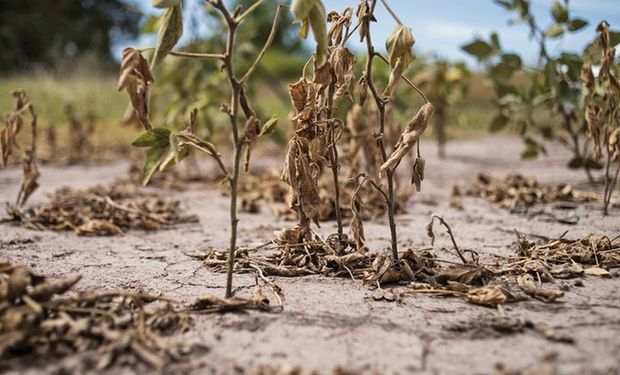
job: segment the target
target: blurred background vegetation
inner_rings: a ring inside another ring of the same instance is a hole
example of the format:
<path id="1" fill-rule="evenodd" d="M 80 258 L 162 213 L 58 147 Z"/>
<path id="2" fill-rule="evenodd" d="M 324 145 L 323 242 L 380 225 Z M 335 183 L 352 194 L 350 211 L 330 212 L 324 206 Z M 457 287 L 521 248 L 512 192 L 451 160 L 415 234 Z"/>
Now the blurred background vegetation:
<path id="1" fill-rule="evenodd" d="M 96 121 L 94 144 L 129 144 L 140 129 L 121 123 L 128 103 L 126 96 L 116 91 L 119 45 L 153 46 L 158 24 L 159 12 L 146 12 L 137 0 L 60 0 L 56 1 L 32 0 L 2 0 L 0 7 L 0 113 L 12 110 L 11 89 L 24 88 L 39 112 L 41 128 L 52 127 L 57 130 L 59 142 L 66 138 L 69 121 L 63 108 L 70 102 L 81 116 L 93 115 Z M 152 100 L 154 125 L 183 128 L 191 108 L 199 108 L 202 135 L 213 135 L 225 120 L 217 108 L 225 101 L 227 86 L 222 84 L 224 77 L 215 61 L 178 59 L 171 56 L 157 68 Z M 247 94 L 258 98 L 256 111 L 264 119 L 276 114 L 281 120 L 273 139 L 283 143 L 289 127 L 287 120 L 291 106 L 286 85 L 298 79 L 311 52 L 297 35 L 297 27 L 288 12 L 284 12 L 275 41 L 260 65 Z M 448 138 L 460 138 L 484 134 L 493 116 L 495 95 L 484 73 L 473 71 L 467 81 L 468 89 L 448 98 L 451 108 L 446 118 L 449 127 Z M 211 11 L 200 2 L 194 2 L 185 18 L 186 26 L 194 29 L 180 50 L 196 52 L 218 52 L 223 49 L 224 35 L 216 31 L 221 27 L 215 19 L 206 15 Z M 262 46 L 269 32 L 278 1 L 266 0 L 240 29 L 239 69 L 244 70 Z M 414 92 L 408 92 L 395 101 L 395 120 L 402 122 L 416 110 L 420 100 Z M 446 64 L 439 56 L 419 56 L 408 74 L 426 80 L 436 63 Z M 386 79 L 388 74 L 386 67 L 379 61 L 375 69 Z M 230 0 L 246 7 L 256 0 Z M 434 82 L 425 82 L 431 88 Z"/>

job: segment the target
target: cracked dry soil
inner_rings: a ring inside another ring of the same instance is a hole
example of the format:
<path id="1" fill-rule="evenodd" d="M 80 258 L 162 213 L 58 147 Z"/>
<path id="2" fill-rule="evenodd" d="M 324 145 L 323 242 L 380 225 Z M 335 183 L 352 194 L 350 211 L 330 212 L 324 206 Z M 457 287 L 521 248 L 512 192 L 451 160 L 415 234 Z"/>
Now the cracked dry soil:
<path id="1" fill-rule="evenodd" d="M 559 374 L 620 373 L 620 277 L 611 278 L 585 277 L 582 287 L 571 285 L 564 298 L 555 303 L 547 304 L 534 300 L 505 305 L 506 314 L 548 327 L 560 335 L 571 337 L 575 343 L 550 341 L 534 330 L 506 332 L 494 328 L 490 323 L 498 310 L 469 304 L 461 299 L 418 295 L 404 297 L 403 304 L 372 300 L 372 291 L 351 280 L 315 276 L 274 279 L 286 295 L 284 312 L 274 314 L 255 312 L 219 315 L 193 315 L 194 328 L 176 338 L 206 344 L 210 350 L 189 356 L 186 362 L 170 366 L 170 372 L 195 373 L 250 373 L 261 364 L 290 364 L 327 374 L 339 367 L 355 373 L 410 374 L 493 373 L 498 365 L 511 369 L 536 371 L 544 358 L 552 358 Z M 189 224 L 155 232 L 132 231 L 117 237 L 78 237 L 70 232 L 33 231 L 9 224 L 0 224 L 0 259 L 25 264 L 52 277 L 82 273 L 83 278 L 76 289 L 95 288 L 100 291 L 134 288 L 157 292 L 186 303 L 202 293 L 224 294 L 225 275 L 208 271 L 187 254 L 199 253 L 211 247 L 226 249 L 228 241 L 228 198 L 195 183 L 187 191 L 174 193 L 189 214 L 198 214 L 201 224 Z M 578 188 L 587 188 L 585 174 L 565 168 L 566 154 L 560 147 L 550 147 L 548 156 L 532 161 L 520 161 L 520 140 L 506 137 L 495 137 L 450 144 L 446 160 L 436 160 L 436 148 L 428 145 L 422 148 L 427 161 L 427 176 L 421 193 L 414 195 L 407 206 L 407 213 L 397 217 L 401 247 L 427 248 L 431 245 L 424 228 L 432 212 L 441 215 L 450 223 L 460 247 L 479 251 L 482 261 L 492 260 L 492 254 L 511 255 L 514 251 L 514 229 L 529 234 L 557 237 L 568 230 L 566 237 L 576 238 L 590 233 L 612 237 L 620 233 L 620 210 L 616 207 L 604 221 L 597 203 L 580 204 L 573 213 L 580 217 L 577 225 L 562 224 L 544 215 L 530 217 L 515 215 L 478 198 L 462 197 L 463 210 L 451 208 L 450 200 L 453 184 L 465 189 L 481 171 L 500 177 L 517 171 L 545 183 L 567 182 Z M 45 201 L 45 194 L 67 184 L 77 188 L 110 182 L 126 175 L 127 165 L 120 163 L 106 166 L 42 167 L 41 190 L 35 193 L 29 204 Z M 269 240 L 273 232 L 292 223 L 278 221 L 265 206 L 259 214 L 241 213 L 239 237 L 242 245 L 255 246 Z M 21 373 L 53 373 L 74 368 L 95 353 L 82 353 L 57 361 L 25 362 Z M 385 218 L 365 225 L 369 248 L 374 251 L 384 249 L 389 244 L 389 232 Z M 0 171 L 0 201 L 12 201 L 19 187 L 20 169 Z M 249 274 L 235 275 L 235 288 L 242 289 L 254 287 L 254 277 Z M 149 369 L 117 366 L 105 371 L 109 373 L 150 373 Z M 449 238 L 444 233 L 437 239 L 434 252 L 450 247 Z M 319 231 L 325 235 L 334 232 L 335 222 L 323 224 Z M 261 162 L 277 167 L 277 159 Z"/>

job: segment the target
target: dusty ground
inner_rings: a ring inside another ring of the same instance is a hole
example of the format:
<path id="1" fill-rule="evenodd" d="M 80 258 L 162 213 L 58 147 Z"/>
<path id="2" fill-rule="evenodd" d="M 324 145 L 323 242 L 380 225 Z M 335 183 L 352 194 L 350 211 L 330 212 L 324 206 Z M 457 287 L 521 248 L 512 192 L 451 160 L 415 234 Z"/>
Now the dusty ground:
<path id="1" fill-rule="evenodd" d="M 556 353 L 559 373 L 620 373 L 620 279 L 585 278 L 583 287 L 571 287 L 561 302 L 546 304 L 535 300 L 506 305 L 507 315 L 525 318 L 576 339 L 574 344 L 551 342 L 532 330 L 513 334 L 499 334 L 491 329 L 480 328 L 497 310 L 471 305 L 457 299 L 417 295 L 405 297 L 404 304 L 373 301 L 370 291 L 350 280 L 312 276 L 301 278 L 275 278 L 285 292 L 285 311 L 277 314 L 259 313 L 195 316 L 195 328 L 181 338 L 204 343 L 210 347 L 209 352 L 191 356 L 189 361 L 172 369 L 197 373 L 229 373 L 250 371 L 260 364 L 284 363 L 327 372 L 339 366 L 358 373 L 491 373 L 499 363 L 514 369 L 537 369 L 543 357 Z M 186 302 L 205 292 L 223 293 L 224 275 L 210 272 L 185 254 L 200 252 L 210 247 L 225 249 L 228 241 L 228 200 L 217 192 L 195 187 L 177 195 L 188 211 L 200 217 L 200 225 L 188 225 L 158 232 L 131 232 L 121 237 L 77 237 L 71 233 L 37 232 L 5 224 L 0 225 L 0 258 L 16 263 L 30 264 L 37 270 L 56 276 L 81 273 L 85 276 L 78 287 L 105 290 L 132 288 L 163 292 L 167 296 Z M 520 140 L 506 138 L 489 138 L 449 145 L 447 160 L 436 161 L 434 146 L 422 147 L 427 160 L 427 177 L 422 192 L 410 201 L 407 214 L 398 217 L 401 246 L 430 247 L 424 228 L 431 212 L 443 215 L 453 228 L 458 242 L 462 247 L 476 250 L 490 259 L 490 254 L 512 254 L 515 236 L 510 230 L 553 237 L 568 231 L 567 237 L 575 238 L 589 233 L 615 235 L 620 232 L 620 210 L 616 209 L 604 221 L 597 206 L 582 205 L 574 212 L 581 218 L 577 225 L 560 224 L 542 215 L 531 217 L 517 216 L 479 199 L 464 198 L 462 212 L 449 207 L 449 199 L 454 183 L 466 188 L 478 172 L 485 171 L 500 177 L 514 170 L 545 182 L 567 182 L 584 187 L 584 174 L 565 169 L 566 154 L 561 148 L 551 147 L 548 156 L 535 161 L 520 161 Z M 126 164 L 92 167 L 43 168 L 41 182 L 44 187 L 33 196 L 32 203 L 44 200 L 44 194 L 64 185 L 82 187 L 108 182 L 125 175 Z M 265 214 L 241 214 L 240 241 L 249 246 L 269 241 L 272 232 L 289 224 L 275 220 L 265 208 Z M 19 170 L 0 171 L 0 201 L 13 200 L 19 185 Z M 367 223 L 366 233 L 371 249 L 380 250 L 388 245 L 388 230 L 384 222 Z M 49 372 L 73 367 L 87 353 L 60 361 L 29 368 L 30 372 Z M 237 275 L 234 282 L 240 294 L 249 293 L 253 283 L 253 275 Z M 449 246 L 449 239 L 442 234 L 435 245 L 437 251 Z M 320 229 L 324 234 L 333 232 L 333 222 Z M 115 368 L 111 371 L 131 373 L 135 370 Z M 563 216 L 571 213 L 556 211 Z"/>

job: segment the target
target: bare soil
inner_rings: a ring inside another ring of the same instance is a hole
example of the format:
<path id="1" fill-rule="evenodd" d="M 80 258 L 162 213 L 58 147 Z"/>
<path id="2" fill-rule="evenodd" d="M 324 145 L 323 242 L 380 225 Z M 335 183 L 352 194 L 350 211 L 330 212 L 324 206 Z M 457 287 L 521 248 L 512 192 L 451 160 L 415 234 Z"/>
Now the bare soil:
<path id="1" fill-rule="evenodd" d="M 541 359 L 550 358 L 560 374 L 620 373 L 620 278 L 586 277 L 581 288 L 573 285 L 559 302 L 547 304 L 534 300 L 505 305 L 507 315 L 522 318 L 574 339 L 573 344 L 549 340 L 534 329 L 511 333 L 499 332 L 488 324 L 499 311 L 466 303 L 461 299 L 420 295 L 406 296 L 401 304 L 372 300 L 372 292 L 356 281 L 318 276 L 273 279 L 285 293 L 285 310 L 280 313 L 259 313 L 194 315 L 194 328 L 177 339 L 198 341 L 210 347 L 209 351 L 191 355 L 186 362 L 172 366 L 170 372 L 209 373 L 250 373 L 261 364 L 290 364 L 327 374 L 339 367 L 357 373 L 440 373 L 494 373 L 498 364 L 510 369 L 541 369 Z M 0 224 L 0 259 L 28 265 L 51 276 L 83 274 L 77 289 L 95 288 L 101 291 L 137 287 L 188 303 L 202 293 L 224 294 L 225 275 L 211 272 L 186 254 L 198 254 L 209 248 L 226 249 L 228 241 L 228 198 L 215 191 L 196 184 L 186 191 L 174 193 L 189 213 L 198 215 L 201 222 L 156 232 L 133 231 L 118 237 L 78 237 L 70 232 L 33 231 L 9 224 Z M 480 171 L 500 177 L 516 171 L 545 183 L 567 182 L 578 188 L 589 188 L 584 173 L 566 169 L 567 154 L 560 146 L 550 146 L 548 156 L 532 161 L 522 161 L 519 156 L 523 146 L 517 138 L 496 137 L 449 144 L 445 161 L 436 159 L 436 148 L 426 142 L 423 152 L 427 159 L 427 176 L 420 193 L 411 198 L 406 213 L 397 217 L 401 247 L 427 248 L 431 245 L 424 228 L 431 214 L 441 214 L 452 227 L 460 247 L 477 251 L 489 262 L 493 254 L 514 255 L 515 229 L 531 235 L 558 237 L 567 231 L 566 238 L 576 238 L 590 233 L 612 237 L 620 233 L 620 211 L 617 207 L 604 220 L 597 203 L 579 205 L 572 213 L 547 206 L 539 209 L 557 215 L 579 215 L 578 225 L 562 224 L 547 215 L 519 216 L 477 198 L 463 197 L 463 211 L 449 206 L 453 184 L 465 189 Z M 126 175 L 126 163 L 102 166 L 42 167 L 41 187 L 29 204 L 45 201 L 45 194 L 65 185 L 84 187 L 110 182 Z M 271 239 L 274 231 L 293 224 L 277 220 L 265 206 L 260 214 L 240 214 L 240 244 L 254 247 Z M 49 373 L 66 370 L 88 371 L 85 360 L 97 353 L 83 353 L 58 361 L 28 362 L 22 372 Z M 377 252 L 389 246 L 389 231 L 385 219 L 365 225 L 370 249 Z M 0 201 L 12 201 L 18 192 L 21 170 L 0 171 Z M 235 275 L 235 285 L 239 294 L 250 293 L 254 283 L 253 274 Z M 440 235 L 434 249 L 445 257 L 450 246 L 449 237 Z M 150 373 L 149 369 L 114 367 L 109 373 Z M 324 234 L 334 233 L 336 223 L 326 223 L 318 231 Z"/>

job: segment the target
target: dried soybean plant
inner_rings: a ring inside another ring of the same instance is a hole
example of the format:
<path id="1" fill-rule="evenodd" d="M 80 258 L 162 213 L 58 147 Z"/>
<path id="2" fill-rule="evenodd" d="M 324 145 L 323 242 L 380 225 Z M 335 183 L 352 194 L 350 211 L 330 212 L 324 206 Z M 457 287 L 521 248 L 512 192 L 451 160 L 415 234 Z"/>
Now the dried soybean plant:
<path id="1" fill-rule="evenodd" d="M 250 149 L 259 137 L 269 134 L 274 128 L 278 119 L 273 117 L 262 124 L 250 104 L 245 92 L 245 87 L 269 47 L 273 41 L 283 5 L 277 6 L 271 30 L 264 45 L 246 72 L 239 77 L 235 61 L 237 46 L 236 33 L 245 18 L 251 15 L 256 8 L 262 4 L 258 1 L 244 11 L 240 5 L 231 10 L 223 0 L 205 0 L 219 15 L 227 31 L 225 52 L 221 53 L 211 53 L 207 54 L 171 51 L 182 34 L 182 2 L 178 0 L 157 0 L 153 2 L 156 7 L 165 9 L 161 21 L 158 41 L 150 65 L 138 49 L 128 48 L 123 51 L 118 89 L 128 91 L 135 115 L 146 131 L 134 141 L 133 146 L 149 148 L 142 174 L 142 182 L 146 184 L 157 170 L 161 171 L 185 158 L 191 148 L 201 151 L 214 158 L 230 188 L 230 221 L 231 231 L 225 297 L 232 297 L 232 276 L 237 246 L 237 188 L 242 161 L 245 154 L 245 169 L 249 169 Z M 227 166 L 213 144 L 199 137 L 196 133 L 196 120 L 197 110 L 192 112 L 189 126 L 184 131 L 174 132 L 164 128 L 153 128 L 149 114 L 149 91 L 154 79 L 151 69 L 161 62 L 166 55 L 185 58 L 212 59 L 220 61 L 230 87 L 230 103 L 221 105 L 220 110 L 228 116 L 231 129 L 233 152 L 232 166 Z M 241 114 L 245 120 L 245 125 L 241 128 Z"/>
<path id="2" fill-rule="evenodd" d="M 361 1 L 357 9 L 358 24 L 354 29 L 350 29 L 353 11 L 349 7 L 341 14 L 332 11 L 326 16 L 322 2 L 318 1 L 294 1 L 291 8 L 296 18 L 302 24 L 300 34 L 304 38 L 311 27 L 317 45 L 314 57 L 314 77 L 310 79 L 304 77 L 289 87 L 295 111 L 295 131 L 289 142 L 283 177 L 291 189 L 290 205 L 298 212 L 298 227 L 278 233 L 278 243 L 301 243 L 310 239 L 310 221 L 318 222 L 320 201 L 318 183 L 322 167 L 329 162 L 333 174 L 336 194 L 339 193 L 337 139 L 333 131 L 343 124 L 341 120 L 331 118 L 335 101 L 344 97 L 351 98 L 348 89 L 353 78 L 354 56 L 344 45 L 357 29 L 362 43 L 366 41 L 368 58 L 359 83 L 359 99 L 352 111 L 359 113 L 370 90 L 377 109 L 377 126 L 374 137 L 380 157 L 377 164 L 377 173 L 361 173 L 364 179 L 357 187 L 352 197 L 354 232 L 356 247 L 360 248 L 363 241 L 359 212 L 360 206 L 359 187 L 368 181 L 384 197 L 390 225 L 392 254 L 394 261 L 398 259 L 397 237 L 395 219 L 395 170 L 402 160 L 416 145 L 431 117 L 433 108 L 426 98 L 403 73 L 414 60 L 412 50 L 414 39 L 410 28 L 404 26 L 383 0 L 384 5 L 394 17 L 398 24 L 387 42 L 389 56 L 385 57 L 375 51 L 371 38 L 370 25 L 375 22 L 374 13 L 376 1 Z M 420 93 L 426 103 L 408 124 L 396 143 L 393 152 L 389 154 L 384 143 L 384 134 L 386 130 L 386 113 L 390 108 L 390 98 L 396 91 L 402 79 Z M 383 93 L 379 93 L 373 79 L 373 60 L 376 56 L 390 66 L 390 79 Z M 413 182 L 418 189 L 423 176 L 424 164 L 418 149 L 413 169 Z M 387 176 L 387 192 L 375 181 L 376 177 Z M 342 219 L 338 214 L 338 236 L 342 235 Z M 326 21 L 333 23 L 327 32 Z"/>
<path id="3" fill-rule="evenodd" d="M 310 27 L 317 45 L 315 54 L 311 59 L 314 63 L 314 77 L 310 79 L 304 77 L 288 87 L 295 111 L 293 119 L 295 126 L 294 133 L 288 143 L 284 171 L 281 178 L 290 186 L 289 204 L 298 214 L 299 224 L 296 228 L 279 233 L 281 238 L 285 237 L 303 242 L 310 238 L 310 221 L 319 222 L 322 203 L 319 193 L 319 180 L 323 166 L 328 164 L 332 172 L 334 193 L 333 204 L 337 227 L 338 240 L 345 242 L 340 204 L 341 194 L 339 176 L 339 156 L 337 142 L 341 137 L 345 122 L 335 116 L 340 100 L 351 96 L 348 90 L 353 78 L 355 59 L 354 55 L 345 45 L 349 35 L 353 10 L 349 7 L 341 14 L 331 11 L 327 16 L 321 1 L 306 1 L 296 0 L 291 3 L 291 10 L 297 21 L 301 23 L 300 37 L 306 38 Z M 327 31 L 327 22 L 331 22 L 333 26 Z"/>
<path id="4" fill-rule="evenodd" d="M 31 139 L 31 144 L 29 148 L 24 150 L 22 162 L 23 173 L 21 186 L 16 201 L 16 207 L 19 208 L 23 206 L 31 195 L 38 187 L 38 179 L 40 175 L 37 164 L 37 150 L 36 146 L 37 136 L 37 116 L 33 105 L 23 90 L 14 90 L 12 93 L 16 100 L 16 105 L 15 110 L 4 114 L 4 128 L 0 133 L 0 142 L 2 150 L 2 157 L 1 159 L 3 167 L 7 165 L 9 156 L 16 150 L 20 149 L 16 139 L 24 124 L 24 115 L 27 111 L 30 117 Z"/>
<path id="5" fill-rule="evenodd" d="M 600 159 L 605 157 L 605 187 L 603 199 L 604 203 L 603 212 L 607 216 L 612 195 L 617 183 L 620 170 L 620 82 L 618 78 L 620 71 L 620 67 L 616 61 L 616 50 L 613 45 L 610 36 L 609 25 L 605 20 L 598 25 L 597 31 L 600 35 L 591 47 L 600 50 L 600 56 L 589 56 L 601 66 L 595 78 L 592 68 L 592 62 L 588 61 L 583 64 L 581 74 L 586 102 L 585 115 L 587 126 L 587 134 L 594 145 L 595 156 Z M 615 171 L 611 172 L 615 165 Z M 605 153 L 603 157 L 603 148 Z"/>
<path id="6" fill-rule="evenodd" d="M 80 275 L 65 277 L 52 280 L 26 266 L 0 262 L 0 355 L 3 370 L 22 367 L 34 359 L 59 359 L 79 353 L 96 352 L 96 365 L 99 370 L 121 363 L 136 365 L 142 363 L 164 373 L 167 366 L 182 359 L 193 349 L 205 346 L 172 340 L 172 335 L 189 329 L 192 324 L 188 313 L 177 310 L 173 305 L 174 301 L 160 296 L 152 295 L 133 290 L 101 293 L 88 290 L 70 294 L 81 279 Z"/>
<path id="7" fill-rule="evenodd" d="M 420 190 L 420 184 L 424 177 L 424 170 L 425 160 L 421 157 L 419 147 L 419 140 L 426 128 L 433 113 L 433 107 L 424 95 L 404 74 L 409 65 L 413 62 L 414 58 L 412 48 L 415 41 L 411 28 L 404 26 L 400 20 L 389 7 L 385 0 L 381 0 L 383 4 L 396 21 L 397 25 L 385 44 L 389 53 L 387 58 L 375 51 L 371 35 L 371 23 L 376 21 L 374 15 L 377 0 L 362 0 L 359 5 L 358 10 L 360 40 L 366 42 L 367 58 L 364 72 L 362 76 L 362 90 L 369 90 L 379 114 L 377 127 L 375 135 L 377 147 L 381 155 L 382 164 L 379 168 L 379 177 L 385 176 L 387 181 L 387 193 L 378 184 L 372 183 L 385 197 L 391 237 L 391 248 L 393 260 L 398 261 L 398 242 L 395 220 L 395 191 L 394 187 L 395 171 L 401 161 L 417 145 L 416 156 L 412 169 L 412 184 L 416 184 L 416 189 Z M 401 80 L 405 81 L 421 95 L 425 102 L 416 115 L 409 121 L 395 145 L 390 155 L 386 149 L 383 138 L 386 121 L 386 109 L 390 104 L 390 99 L 396 92 Z M 384 92 L 380 94 L 373 78 L 373 61 L 376 56 L 390 65 L 390 77 Z"/>

